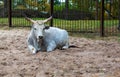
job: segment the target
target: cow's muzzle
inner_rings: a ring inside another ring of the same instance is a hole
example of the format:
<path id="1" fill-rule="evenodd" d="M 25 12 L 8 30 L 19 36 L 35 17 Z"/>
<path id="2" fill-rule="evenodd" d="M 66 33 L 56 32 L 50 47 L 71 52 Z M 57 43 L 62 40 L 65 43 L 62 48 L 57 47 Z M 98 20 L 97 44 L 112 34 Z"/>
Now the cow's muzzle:
<path id="1" fill-rule="evenodd" d="M 43 39 L 43 36 L 39 36 L 39 39 Z"/>
<path id="2" fill-rule="evenodd" d="M 43 38 L 43 36 L 39 36 L 38 35 L 37 42 L 42 42 Z"/>

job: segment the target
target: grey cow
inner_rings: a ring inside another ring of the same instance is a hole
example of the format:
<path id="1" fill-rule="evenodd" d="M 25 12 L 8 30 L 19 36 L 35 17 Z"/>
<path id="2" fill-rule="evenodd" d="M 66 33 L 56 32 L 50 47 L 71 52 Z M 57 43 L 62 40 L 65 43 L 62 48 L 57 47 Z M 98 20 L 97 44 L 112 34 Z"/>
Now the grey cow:
<path id="1" fill-rule="evenodd" d="M 31 19 L 27 17 L 25 18 L 29 21 L 32 22 L 32 28 L 27 40 L 28 47 L 30 51 L 34 54 L 38 51 L 41 51 L 46 50 L 48 52 L 52 51 L 56 48 L 66 49 L 69 48 L 69 43 L 68 38 L 69 40 L 68 32 L 65 30 L 59 28 L 53 27 L 49 27 L 44 24 L 53 18 L 51 17 L 47 18 L 49 19 L 41 20 L 36 20 L 36 21 Z"/>

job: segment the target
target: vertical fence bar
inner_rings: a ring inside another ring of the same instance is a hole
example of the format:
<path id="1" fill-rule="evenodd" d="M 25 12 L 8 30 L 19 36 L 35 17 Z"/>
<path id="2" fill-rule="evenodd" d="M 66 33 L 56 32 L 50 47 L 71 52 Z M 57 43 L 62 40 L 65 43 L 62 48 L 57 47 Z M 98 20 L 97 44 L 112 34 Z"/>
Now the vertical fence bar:
<path id="1" fill-rule="evenodd" d="M 51 0 L 50 3 L 51 8 L 50 13 L 51 16 L 53 17 L 54 4 L 54 0 Z M 50 26 L 53 26 L 53 18 L 52 18 L 50 22 Z"/>
<path id="2" fill-rule="evenodd" d="M 11 4 L 11 0 L 9 0 L 8 3 L 8 15 L 9 27 L 12 27 L 12 17 L 11 19 L 12 13 Z"/>
<path id="3" fill-rule="evenodd" d="M 105 36 L 104 25 L 104 0 L 102 0 L 101 3 L 101 12 L 100 25 L 100 36 L 103 36 L 101 37 Z"/>

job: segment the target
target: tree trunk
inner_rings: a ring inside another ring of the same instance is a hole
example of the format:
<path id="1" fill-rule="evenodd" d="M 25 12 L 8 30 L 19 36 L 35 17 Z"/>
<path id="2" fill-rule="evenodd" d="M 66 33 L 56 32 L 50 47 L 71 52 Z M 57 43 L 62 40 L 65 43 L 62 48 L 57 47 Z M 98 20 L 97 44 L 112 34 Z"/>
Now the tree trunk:
<path id="1" fill-rule="evenodd" d="M 4 0 L 4 12 L 3 17 L 6 17 L 7 16 L 8 8 L 8 1 L 10 0 Z"/>
<path id="2" fill-rule="evenodd" d="M 65 19 L 68 19 L 68 14 L 69 4 L 69 0 L 66 0 L 65 3 L 65 12 L 66 10 L 65 15 Z"/>
<path id="3" fill-rule="evenodd" d="M 120 0 L 119 1 L 119 7 L 118 9 L 119 13 L 118 18 L 119 20 L 118 29 L 120 32 Z"/>

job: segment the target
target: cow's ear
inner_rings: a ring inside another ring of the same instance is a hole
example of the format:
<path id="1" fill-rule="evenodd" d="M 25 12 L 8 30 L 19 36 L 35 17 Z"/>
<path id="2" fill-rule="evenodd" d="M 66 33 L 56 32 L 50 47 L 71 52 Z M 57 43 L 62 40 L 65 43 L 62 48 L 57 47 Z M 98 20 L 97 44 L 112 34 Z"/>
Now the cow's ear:
<path id="1" fill-rule="evenodd" d="M 44 30 L 47 29 L 49 29 L 49 26 L 45 26 Z"/>

